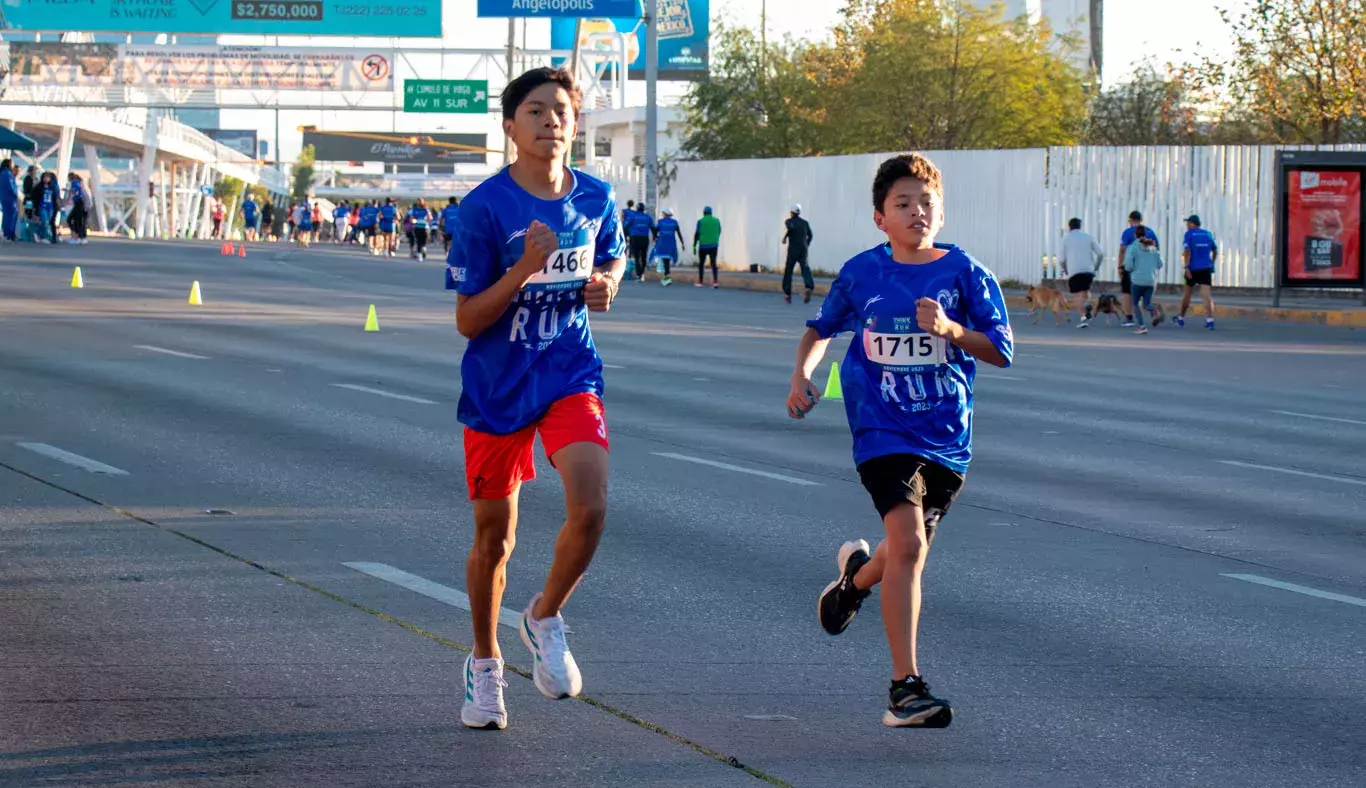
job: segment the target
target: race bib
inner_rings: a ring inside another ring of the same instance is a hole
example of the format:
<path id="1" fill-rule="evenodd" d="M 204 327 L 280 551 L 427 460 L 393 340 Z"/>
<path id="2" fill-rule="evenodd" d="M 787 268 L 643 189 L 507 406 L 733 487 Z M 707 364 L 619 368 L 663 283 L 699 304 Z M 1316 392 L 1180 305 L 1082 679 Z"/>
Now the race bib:
<path id="1" fill-rule="evenodd" d="M 528 281 L 528 285 L 557 285 L 572 284 L 589 278 L 593 269 L 594 251 L 592 246 L 585 245 L 569 248 L 561 248 L 551 254 L 542 270 L 536 274 Z"/>
<path id="2" fill-rule="evenodd" d="M 905 367 L 947 364 L 947 341 L 941 337 L 936 337 L 927 333 L 889 334 L 864 331 L 864 348 L 866 357 L 872 362 L 891 367 Z"/>

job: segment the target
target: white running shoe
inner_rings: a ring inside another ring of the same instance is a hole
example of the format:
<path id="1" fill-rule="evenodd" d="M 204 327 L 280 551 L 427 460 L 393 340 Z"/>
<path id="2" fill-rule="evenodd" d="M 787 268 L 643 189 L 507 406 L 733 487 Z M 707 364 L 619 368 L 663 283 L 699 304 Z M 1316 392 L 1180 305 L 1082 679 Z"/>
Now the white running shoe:
<path id="1" fill-rule="evenodd" d="M 493 660 L 495 664 L 476 671 L 474 658 L 471 653 L 467 658 L 464 669 L 465 685 L 465 700 L 461 713 L 461 723 L 469 728 L 503 730 L 507 724 L 507 715 L 502 690 L 508 685 L 503 676 L 503 661 L 499 659 Z"/>
<path id="2" fill-rule="evenodd" d="M 582 677 L 565 639 L 565 624 L 561 615 L 538 620 L 533 618 L 533 611 L 541 596 L 539 592 L 530 602 L 520 617 L 519 630 L 522 640 L 534 657 L 533 676 L 535 685 L 542 694 L 551 699 L 561 699 L 577 696 L 582 690 Z"/>

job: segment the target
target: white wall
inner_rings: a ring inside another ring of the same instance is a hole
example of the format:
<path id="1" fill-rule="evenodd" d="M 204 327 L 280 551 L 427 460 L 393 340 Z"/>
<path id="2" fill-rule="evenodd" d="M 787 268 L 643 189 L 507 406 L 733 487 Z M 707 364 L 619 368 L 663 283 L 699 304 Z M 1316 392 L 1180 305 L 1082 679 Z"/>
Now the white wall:
<path id="1" fill-rule="evenodd" d="M 852 156 L 679 163 L 677 180 L 661 204 L 673 207 L 689 235 L 704 206 L 710 205 L 724 226 L 719 258 L 733 265 L 760 264 L 770 268 L 782 265 L 784 221 L 792 203 L 800 203 L 816 237 L 810 251 L 812 265 L 833 273 L 849 258 L 886 240 L 873 224 L 871 185 L 876 169 L 890 154 Z M 990 267 L 1038 273 L 1045 241 L 1038 210 L 1021 210 L 1026 194 L 1039 207 L 1043 194 L 1045 156 L 1041 150 L 926 152 L 944 174 L 946 225 L 940 240 L 961 245 Z"/>
<path id="2" fill-rule="evenodd" d="M 1080 217 L 1113 262 L 1129 211 L 1138 209 L 1158 235 L 1167 260 L 1160 281 L 1174 284 L 1180 277 L 1180 249 L 1185 217 L 1196 212 L 1219 241 L 1221 250 L 1214 283 L 1221 286 L 1272 287 L 1273 260 L 1275 146 L 1100 148 L 1087 147 L 992 151 L 925 152 L 944 172 L 946 223 L 939 239 L 962 246 L 1002 278 L 1036 283 L 1046 272 L 1054 275 L 1068 218 Z M 723 225 L 720 260 L 738 268 L 757 263 L 771 269 L 783 263 L 783 222 L 792 203 L 800 203 L 816 237 L 810 253 L 813 266 L 833 273 L 850 257 L 885 240 L 872 223 L 871 181 L 878 165 L 892 154 L 852 156 L 678 163 L 678 178 L 660 204 L 673 208 L 689 235 L 704 206 L 711 205 Z M 630 194 L 639 173 L 617 172 L 608 175 L 621 194 Z M 1117 281 L 1114 262 L 1102 270 L 1101 281 Z M 1366 145 L 1338 146 L 1337 150 L 1366 150 Z"/>

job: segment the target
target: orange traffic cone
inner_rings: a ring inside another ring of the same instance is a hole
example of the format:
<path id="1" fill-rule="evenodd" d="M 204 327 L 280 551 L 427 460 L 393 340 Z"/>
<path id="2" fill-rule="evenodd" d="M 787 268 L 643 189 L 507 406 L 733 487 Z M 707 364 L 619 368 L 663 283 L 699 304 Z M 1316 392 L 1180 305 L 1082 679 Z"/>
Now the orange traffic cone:
<path id="1" fill-rule="evenodd" d="M 231 243 L 225 242 L 220 249 L 220 255 L 232 255 Z"/>
<path id="2" fill-rule="evenodd" d="M 237 256 L 241 258 L 245 258 L 247 256 L 245 246 L 244 244 L 238 244 Z M 228 245 L 231 247 L 231 244 Z"/>

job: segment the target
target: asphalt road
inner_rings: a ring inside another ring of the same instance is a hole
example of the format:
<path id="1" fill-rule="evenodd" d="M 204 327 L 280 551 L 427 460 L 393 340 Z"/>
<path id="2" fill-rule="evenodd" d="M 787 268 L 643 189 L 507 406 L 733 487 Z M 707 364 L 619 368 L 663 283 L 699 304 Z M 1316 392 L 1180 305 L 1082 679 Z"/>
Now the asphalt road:
<path id="1" fill-rule="evenodd" d="M 879 724 L 890 668 L 875 597 L 845 636 L 829 638 L 815 622 L 815 595 L 832 577 L 835 547 L 849 537 L 877 538 L 882 528 L 853 471 L 843 408 L 828 402 L 799 424 L 782 409 L 796 339 L 816 305 L 785 305 L 774 295 L 627 284 L 612 314 L 592 319 L 605 363 L 613 443 L 610 524 L 593 570 L 566 610 L 587 699 L 551 703 L 523 677 L 509 676 L 510 728 L 500 734 L 463 730 L 458 722 L 469 615 L 458 603 L 472 530 L 455 409 L 461 348 L 439 264 L 257 246 L 246 259 L 219 257 L 216 245 L 104 241 L 81 247 L 0 246 L 0 785 L 353 786 L 750 786 L 1359 786 L 1366 771 L 1366 336 L 1342 328 L 1224 323 L 1217 332 L 1164 326 L 1145 337 L 1102 326 L 1085 331 L 1017 321 L 1017 364 L 978 376 L 975 466 L 930 555 L 920 663 L 930 683 L 959 713 L 947 731 L 886 730 Z M 526 491 L 505 607 L 520 609 L 542 581 L 562 512 L 558 480 L 546 463 Z M 528 668 L 526 651 L 508 629 L 503 642 L 511 665 Z M 382 331 L 362 332 L 367 305 L 376 304 Z M 201 281 L 204 306 L 185 304 L 192 280 Z M 87 286 L 68 287 L 76 263 Z"/>

